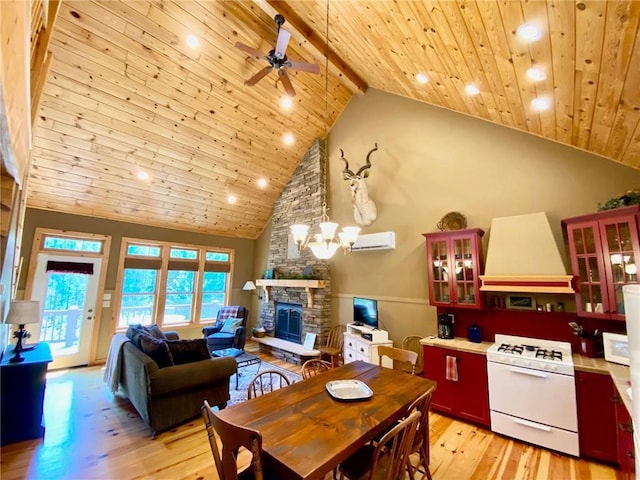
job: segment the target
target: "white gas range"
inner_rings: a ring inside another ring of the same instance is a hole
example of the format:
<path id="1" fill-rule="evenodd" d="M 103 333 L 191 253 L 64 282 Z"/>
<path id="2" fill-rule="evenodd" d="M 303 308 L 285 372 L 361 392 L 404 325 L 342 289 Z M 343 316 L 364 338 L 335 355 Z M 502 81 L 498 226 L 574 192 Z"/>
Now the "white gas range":
<path id="1" fill-rule="evenodd" d="M 489 399 L 491 414 L 491 427 L 492 431 L 575 456 L 579 456 L 576 398 L 573 363 L 570 343 L 497 334 L 493 345 L 487 350 Z"/>

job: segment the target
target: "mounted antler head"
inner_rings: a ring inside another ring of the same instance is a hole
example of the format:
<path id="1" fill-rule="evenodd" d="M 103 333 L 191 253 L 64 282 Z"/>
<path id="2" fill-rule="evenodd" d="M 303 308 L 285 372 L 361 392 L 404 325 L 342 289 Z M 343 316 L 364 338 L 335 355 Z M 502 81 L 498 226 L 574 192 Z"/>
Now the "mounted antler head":
<path id="1" fill-rule="evenodd" d="M 349 169 L 349 165 L 348 160 L 344 157 L 344 153 L 342 149 L 340 149 L 341 154 L 341 158 L 345 163 L 345 167 L 342 172 L 343 174 L 343 179 L 345 180 L 349 180 L 356 175 Z"/>
<path id="2" fill-rule="evenodd" d="M 367 178 L 369 174 L 369 173 L 368 169 L 372 167 L 371 166 L 370 157 L 373 152 L 378 150 L 378 147 L 376 142 L 373 149 L 368 152 L 366 159 L 366 164 L 359 168 L 358 173 L 357 171 L 356 175 L 360 175 L 364 171 L 363 178 Z"/>

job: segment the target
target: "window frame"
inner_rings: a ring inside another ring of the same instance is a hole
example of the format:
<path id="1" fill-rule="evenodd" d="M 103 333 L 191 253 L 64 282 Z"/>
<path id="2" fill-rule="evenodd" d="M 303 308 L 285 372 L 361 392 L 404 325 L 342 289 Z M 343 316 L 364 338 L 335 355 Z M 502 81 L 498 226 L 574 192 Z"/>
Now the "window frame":
<path id="1" fill-rule="evenodd" d="M 129 237 L 123 237 L 121 241 L 121 247 L 117 273 L 116 288 L 114 294 L 114 331 L 119 332 L 126 331 L 127 326 L 120 326 L 120 315 L 122 307 L 124 274 L 127 264 L 138 265 L 144 265 L 146 261 L 157 272 L 156 288 L 154 292 L 154 302 L 151 323 L 156 323 L 161 327 L 167 327 L 172 328 L 205 325 L 213 323 L 216 319 L 201 320 L 201 310 L 203 278 L 205 271 L 221 271 L 227 274 L 224 289 L 224 301 L 222 306 L 229 305 L 231 294 L 235 251 L 233 249 L 175 242 L 159 241 Z M 166 306 L 168 271 L 173 270 L 186 270 L 195 271 L 194 279 L 192 313 L 190 318 L 183 322 L 165 323 L 164 319 Z M 142 245 L 160 248 L 160 256 L 151 256 L 128 254 L 129 245 Z M 171 249 L 188 250 L 193 250 L 197 252 L 197 259 L 171 257 Z M 209 252 L 227 255 L 227 262 L 206 260 L 206 256 Z"/>

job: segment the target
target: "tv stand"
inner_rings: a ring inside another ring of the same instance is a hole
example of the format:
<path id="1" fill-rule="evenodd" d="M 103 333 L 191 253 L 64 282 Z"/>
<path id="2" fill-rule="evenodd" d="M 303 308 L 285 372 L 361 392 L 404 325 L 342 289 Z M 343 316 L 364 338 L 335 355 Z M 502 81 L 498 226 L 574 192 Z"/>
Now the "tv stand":
<path id="1" fill-rule="evenodd" d="M 377 350 L 379 345 L 393 346 L 393 342 L 389 340 L 387 331 L 376 329 L 370 326 L 353 324 L 347 324 L 345 333 L 343 358 L 345 363 L 349 363 L 353 361 L 360 360 L 377 365 L 379 361 Z M 393 366 L 391 361 L 387 356 L 383 360 L 383 366 L 390 368 Z M 364 338 L 362 334 L 370 335 L 370 339 Z"/>

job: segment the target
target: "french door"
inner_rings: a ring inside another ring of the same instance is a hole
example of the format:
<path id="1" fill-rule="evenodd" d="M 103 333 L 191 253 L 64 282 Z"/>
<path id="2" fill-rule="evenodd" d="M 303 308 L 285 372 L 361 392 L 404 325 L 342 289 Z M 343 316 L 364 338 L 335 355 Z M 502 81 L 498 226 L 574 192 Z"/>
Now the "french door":
<path id="1" fill-rule="evenodd" d="M 30 299 L 40 301 L 41 313 L 41 324 L 30 329 L 31 337 L 28 343 L 43 341 L 49 342 L 54 360 L 50 368 L 65 368 L 89 364 L 90 360 L 91 341 L 95 324 L 98 292 L 101 275 L 102 258 L 65 255 L 57 255 L 46 253 L 38 253 L 36 266 L 34 274 Z"/>

